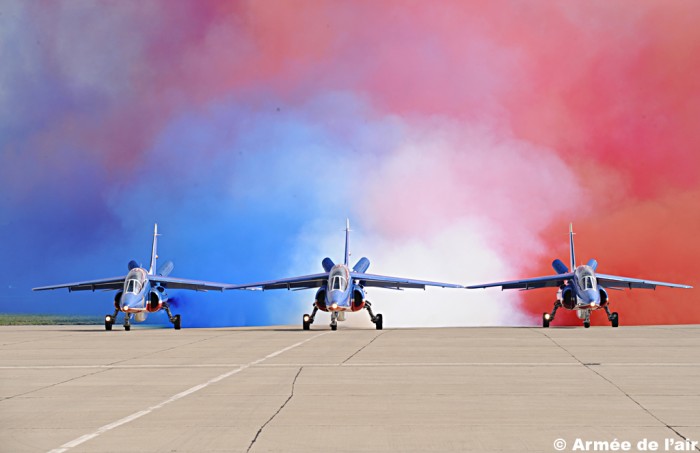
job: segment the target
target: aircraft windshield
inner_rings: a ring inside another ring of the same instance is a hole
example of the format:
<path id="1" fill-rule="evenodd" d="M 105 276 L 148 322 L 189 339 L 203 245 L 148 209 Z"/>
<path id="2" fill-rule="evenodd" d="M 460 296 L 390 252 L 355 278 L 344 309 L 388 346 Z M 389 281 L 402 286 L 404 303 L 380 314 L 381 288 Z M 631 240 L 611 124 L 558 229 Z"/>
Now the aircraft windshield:
<path id="1" fill-rule="evenodd" d="M 348 284 L 348 276 L 347 271 L 344 267 L 340 266 L 341 267 L 335 267 L 331 272 L 329 278 L 329 284 L 330 290 L 337 290 L 346 291 Z"/>
<path id="2" fill-rule="evenodd" d="M 590 289 L 595 290 L 597 289 L 596 280 L 594 272 L 587 266 L 583 266 L 576 271 L 578 279 L 579 287 L 584 290 Z"/>
<path id="3" fill-rule="evenodd" d="M 138 294 L 142 289 L 146 280 L 145 272 L 141 268 L 136 268 L 131 271 L 127 276 L 125 283 L 125 293 L 131 293 Z"/>
<path id="4" fill-rule="evenodd" d="M 140 282 L 137 280 L 133 279 L 126 281 L 126 291 L 127 293 L 131 293 L 138 294 L 140 291 L 142 286 Z"/>

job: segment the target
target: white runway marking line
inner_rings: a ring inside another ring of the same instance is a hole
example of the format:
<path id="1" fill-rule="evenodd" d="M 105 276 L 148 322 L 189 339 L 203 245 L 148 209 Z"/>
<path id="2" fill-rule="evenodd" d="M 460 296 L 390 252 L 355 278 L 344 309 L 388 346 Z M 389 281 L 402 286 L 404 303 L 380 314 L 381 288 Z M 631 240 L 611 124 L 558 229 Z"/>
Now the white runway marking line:
<path id="1" fill-rule="evenodd" d="M 330 333 L 325 332 L 289 346 L 249 363 L 211 379 L 205 383 L 197 385 L 189 389 L 175 395 L 156 405 L 130 415 L 112 423 L 103 426 L 92 433 L 87 434 L 62 445 L 59 448 L 49 451 L 49 453 L 62 453 L 81 444 L 97 437 L 106 432 L 135 420 L 165 406 L 173 402 L 183 398 L 211 385 L 229 377 L 266 360 L 277 356 L 321 336 Z"/>

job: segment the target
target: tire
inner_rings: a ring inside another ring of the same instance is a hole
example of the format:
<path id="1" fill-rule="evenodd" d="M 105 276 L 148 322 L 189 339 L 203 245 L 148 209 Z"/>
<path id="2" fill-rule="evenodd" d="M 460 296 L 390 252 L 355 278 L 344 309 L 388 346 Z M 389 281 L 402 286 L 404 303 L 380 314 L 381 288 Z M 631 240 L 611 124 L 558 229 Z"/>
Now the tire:
<path id="1" fill-rule="evenodd" d="M 107 331 L 111 331 L 112 329 L 112 323 L 110 322 L 105 321 L 105 330 Z"/>
<path id="2" fill-rule="evenodd" d="M 181 328 L 181 317 L 179 314 L 174 316 L 173 326 L 175 330 L 180 330 Z"/>
<path id="3" fill-rule="evenodd" d="M 129 325 L 125 325 L 124 327 L 125 331 L 130 331 L 130 327 L 132 326 Z"/>
<path id="4" fill-rule="evenodd" d="M 331 324 L 331 329 L 332 331 L 336 331 L 337 329 L 337 324 Z"/>
<path id="5" fill-rule="evenodd" d="M 590 322 L 584 322 L 584 326 L 585 328 L 589 328 L 590 326 Z"/>
<path id="6" fill-rule="evenodd" d="M 548 328 L 550 324 L 550 319 L 547 319 L 547 313 L 543 313 L 543 318 L 542 316 L 543 324 L 543 328 Z"/>
<path id="7" fill-rule="evenodd" d="M 611 316 L 612 317 L 611 322 L 611 324 L 613 328 L 617 328 L 619 324 L 619 316 L 617 312 L 613 312 Z"/>
<path id="8" fill-rule="evenodd" d="M 310 316 L 308 314 L 304 314 L 302 321 L 303 330 L 310 330 L 310 317 L 308 322 L 307 320 L 306 322 L 306 318 Z"/>
<path id="9" fill-rule="evenodd" d="M 375 322 L 376 330 L 382 330 L 383 328 L 383 318 L 382 314 L 378 314 L 377 313 Z"/>

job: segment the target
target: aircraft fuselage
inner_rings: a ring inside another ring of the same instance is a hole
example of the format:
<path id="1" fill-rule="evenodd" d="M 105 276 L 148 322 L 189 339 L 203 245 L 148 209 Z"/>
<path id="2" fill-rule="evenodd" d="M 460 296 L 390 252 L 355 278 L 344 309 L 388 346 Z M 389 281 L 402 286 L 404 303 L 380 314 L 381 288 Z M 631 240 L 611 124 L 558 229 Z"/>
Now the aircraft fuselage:
<path id="1" fill-rule="evenodd" d="M 574 272 L 574 277 L 561 287 L 557 295 L 557 298 L 564 308 L 572 310 L 597 310 L 603 308 L 607 303 L 607 293 L 604 288 L 600 287 L 597 282 L 593 268 L 587 265 L 577 266 Z"/>
<path id="2" fill-rule="evenodd" d="M 116 295 L 115 300 L 115 308 L 123 312 L 127 316 L 134 314 L 134 320 L 138 322 L 144 322 L 149 312 L 157 312 L 163 307 L 163 302 L 167 301 L 167 297 L 161 288 L 153 288 L 150 281 L 147 276 L 147 271 L 139 266 L 130 270 L 124 282 L 123 290 Z"/>
<path id="3" fill-rule="evenodd" d="M 316 294 L 315 304 L 321 311 L 333 312 L 358 311 L 364 308 L 365 304 L 365 295 L 363 287 L 350 278 L 350 272 L 348 266 L 343 264 L 337 264 L 332 267 L 327 283 L 320 287 Z"/>

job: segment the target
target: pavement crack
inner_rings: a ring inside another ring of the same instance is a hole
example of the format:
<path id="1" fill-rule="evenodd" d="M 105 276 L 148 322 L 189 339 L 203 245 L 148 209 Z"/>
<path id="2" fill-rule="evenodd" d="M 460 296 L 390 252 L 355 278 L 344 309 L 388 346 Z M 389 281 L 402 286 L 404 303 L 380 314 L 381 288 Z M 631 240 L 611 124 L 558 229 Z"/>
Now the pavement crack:
<path id="1" fill-rule="evenodd" d="M 44 390 L 76 380 L 91 376 L 108 371 L 107 369 L 102 369 L 91 373 L 85 374 L 69 379 L 49 385 L 38 388 L 19 394 L 7 397 L 1 400 L 0 401 L 4 401 L 28 395 L 39 391 Z"/>
<path id="2" fill-rule="evenodd" d="M 673 427 L 662 420 L 654 414 L 633 397 L 614 382 L 603 375 L 594 368 L 601 364 L 597 363 L 585 363 L 583 362 L 567 349 L 543 331 L 538 331 L 551 341 L 555 345 L 561 349 L 586 368 L 614 387 L 631 401 L 639 407 L 650 416 L 656 420 L 661 424 L 684 440 L 685 441 L 690 440 Z M 696 447 L 695 450 L 700 451 L 700 447 Z"/>
<path id="3" fill-rule="evenodd" d="M 346 363 L 360 352 L 370 345 L 379 337 L 383 335 L 387 331 L 383 331 L 377 335 L 370 341 L 365 345 L 360 348 L 351 355 L 344 360 L 341 364 L 342 365 Z"/>
<path id="4" fill-rule="evenodd" d="M 294 396 L 294 391 L 296 382 L 303 368 L 303 366 L 299 368 L 299 369 L 294 378 L 292 383 L 291 392 L 289 396 L 273 415 L 260 427 L 255 436 L 247 448 L 246 453 L 250 451 L 254 445 L 260 435 L 265 428 L 282 410 Z"/>

